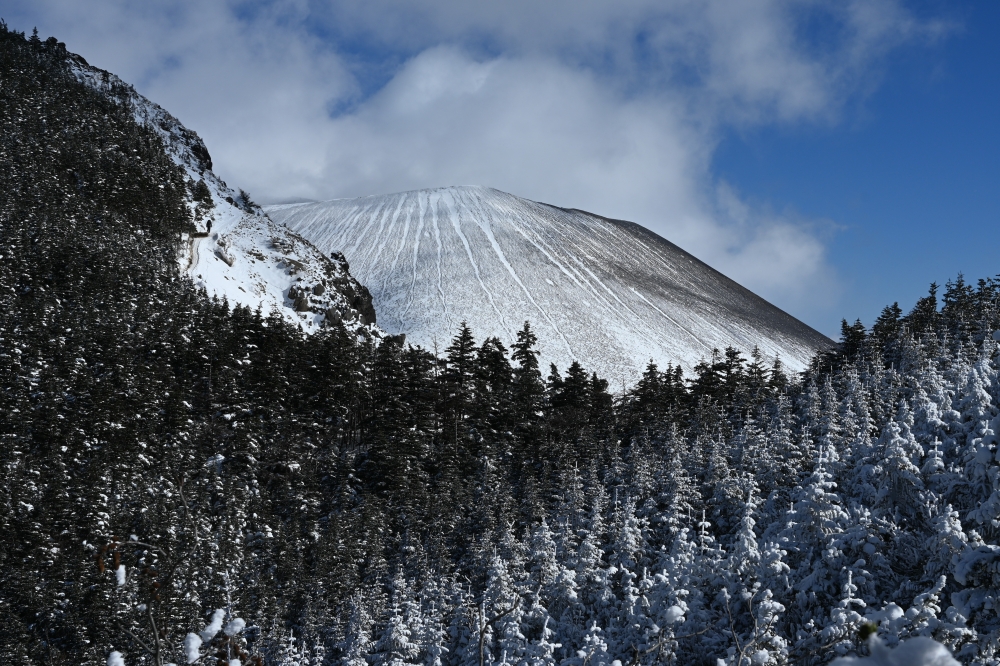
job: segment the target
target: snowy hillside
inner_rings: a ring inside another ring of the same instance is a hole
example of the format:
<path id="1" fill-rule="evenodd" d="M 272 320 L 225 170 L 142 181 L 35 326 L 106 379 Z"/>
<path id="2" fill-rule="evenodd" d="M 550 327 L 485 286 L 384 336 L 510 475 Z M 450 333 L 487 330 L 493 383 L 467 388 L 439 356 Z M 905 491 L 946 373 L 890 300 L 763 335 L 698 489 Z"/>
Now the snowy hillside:
<path id="1" fill-rule="evenodd" d="M 325 251 L 341 249 L 350 261 L 355 275 L 370 288 L 383 330 L 406 333 L 409 340 L 431 349 L 445 347 L 461 321 L 466 319 L 477 337 L 497 336 L 507 345 L 525 320 L 530 320 L 538 335 L 543 362 L 553 362 L 563 369 L 574 359 L 616 383 L 634 381 L 650 358 L 663 367 L 670 361 L 689 370 L 696 362 L 730 345 L 748 353 L 756 344 L 769 359 L 778 356 L 792 369 L 802 369 L 816 350 L 832 344 L 828 339 L 655 234 L 635 224 L 533 202 L 489 188 L 454 187 L 356 199 L 267 207 L 268 213 Z"/>
<path id="2" fill-rule="evenodd" d="M 80 56 L 70 55 L 72 70 L 78 79 L 95 89 L 123 93 L 130 101 L 137 121 L 155 130 L 163 140 L 168 154 L 185 170 L 190 182 L 190 208 L 198 231 L 183 236 L 178 259 L 181 269 L 209 293 L 237 304 L 260 310 L 265 316 L 274 310 L 307 332 L 316 330 L 327 322 L 342 321 L 352 330 L 380 333 L 374 326 L 375 314 L 368 291 L 350 275 L 342 256 L 333 253 L 331 259 L 284 226 L 274 222 L 241 191 L 234 190 L 212 172 L 211 158 L 202 140 L 161 107 L 140 95 L 114 75 L 90 66 Z"/>

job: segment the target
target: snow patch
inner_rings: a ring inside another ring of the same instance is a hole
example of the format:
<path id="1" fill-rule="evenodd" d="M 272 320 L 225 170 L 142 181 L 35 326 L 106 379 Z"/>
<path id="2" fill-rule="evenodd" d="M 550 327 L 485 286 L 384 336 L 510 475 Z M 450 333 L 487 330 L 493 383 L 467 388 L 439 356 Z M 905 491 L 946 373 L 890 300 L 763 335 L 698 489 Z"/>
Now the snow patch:
<path id="1" fill-rule="evenodd" d="M 870 656 L 864 657 L 841 657 L 831 662 L 829 666 L 961 666 L 944 645 L 926 637 L 915 637 L 903 641 L 894 649 L 887 648 L 880 639 L 873 636 L 869 641 Z"/>
<path id="2" fill-rule="evenodd" d="M 216 609 L 213 614 L 210 622 L 200 634 L 201 640 L 205 642 L 209 641 L 221 631 L 224 618 L 226 613 L 224 609 Z"/>
<path id="3" fill-rule="evenodd" d="M 679 606 L 675 605 L 668 608 L 665 613 L 665 621 L 669 624 L 675 623 L 684 619 L 684 610 Z"/>
<path id="4" fill-rule="evenodd" d="M 184 640 L 183 647 L 186 660 L 188 664 L 194 663 L 200 659 L 200 648 L 202 644 L 202 640 L 196 633 L 188 633 Z"/>
<path id="5" fill-rule="evenodd" d="M 232 637 L 242 632 L 246 625 L 246 621 L 241 618 L 235 618 L 228 623 L 224 629 L 224 633 L 228 636 Z"/>

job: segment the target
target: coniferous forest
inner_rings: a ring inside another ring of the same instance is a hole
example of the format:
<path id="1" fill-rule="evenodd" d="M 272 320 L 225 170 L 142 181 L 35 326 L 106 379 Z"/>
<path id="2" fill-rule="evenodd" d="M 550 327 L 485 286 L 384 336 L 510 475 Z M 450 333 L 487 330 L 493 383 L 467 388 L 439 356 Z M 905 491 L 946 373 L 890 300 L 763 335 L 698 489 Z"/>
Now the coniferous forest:
<path id="1" fill-rule="evenodd" d="M 1000 664 L 1000 354 L 1000 281 L 955 279 L 905 312 L 894 303 L 870 327 L 844 323 L 841 343 L 798 376 L 752 351 L 721 350 L 686 376 L 679 368 L 650 366 L 634 389 L 617 390 L 579 366 L 542 368 L 529 322 L 514 340 L 479 339 L 464 325 L 439 357 L 390 337 L 376 344 L 334 325 L 308 337 L 276 314 L 229 307 L 199 291 L 178 272 L 177 249 L 196 191 L 151 129 L 137 123 L 126 94 L 96 92 L 72 77 L 63 44 L 0 28 L 0 664 L 247 664 L 292 666 L 703 664 L 825 664 L 838 655 L 861 654 L 872 630 L 891 645 L 910 636 L 930 636 L 947 645 L 963 663 Z"/>

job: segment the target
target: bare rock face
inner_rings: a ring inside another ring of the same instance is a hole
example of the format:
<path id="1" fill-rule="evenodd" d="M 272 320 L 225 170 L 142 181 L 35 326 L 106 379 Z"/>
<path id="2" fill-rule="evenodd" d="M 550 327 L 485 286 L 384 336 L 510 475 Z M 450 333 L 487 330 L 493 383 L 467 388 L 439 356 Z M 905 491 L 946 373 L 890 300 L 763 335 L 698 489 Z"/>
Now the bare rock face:
<path id="1" fill-rule="evenodd" d="M 349 264 L 343 253 L 339 252 L 332 252 L 330 256 L 335 261 L 346 271 L 350 270 Z"/>
<path id="2" fill-rule="evenodd" d="M 726 277 L 668 241 L 638 225 L 530 201 L 489 188 L 454 187 L 344 200 L 267 207 L 268 214 L 328 253 L 346 271 L 348 254 L 353 271 L 369 289 L 349 289 L 350 305 L 369 321 L 369 302 L 378 308 L 380 327 L 389 334 L 407 333 L 407 340 L 428 348 L 445 346 L 464 319 L 479 340 L 492 336 L 511 343 L 526 319 L 538 335 L 542 361 L 566 368 L 574 359 L 618 385 L 635 381 L 651 358 L 662 367 L 671 362 L 690 371 L 697 362 L 730 345 L 748 354 L 756 345 L 769 360 L 777 357 L 792 370 L 804 369 L 815 352 L 833 345 L 831 340 Z"/>
<path id="3" fill-rule="evenodd" d="M 192 132 L 193 138 L 188 144 L 192 154 L 198 161 L 202 169 L 209 171 L 212 169 L 212 161 L 206 146 L 200 138 Z"/>
<path id="4" fill-rule="evenodd" d="M 359 284 L 354 298 L 351 304 L 352 308 L 360 313 L 361 321 L 366 325 L 376 324 L 376 312 L 373 303 L 372 295 L 367 287 Z"/>

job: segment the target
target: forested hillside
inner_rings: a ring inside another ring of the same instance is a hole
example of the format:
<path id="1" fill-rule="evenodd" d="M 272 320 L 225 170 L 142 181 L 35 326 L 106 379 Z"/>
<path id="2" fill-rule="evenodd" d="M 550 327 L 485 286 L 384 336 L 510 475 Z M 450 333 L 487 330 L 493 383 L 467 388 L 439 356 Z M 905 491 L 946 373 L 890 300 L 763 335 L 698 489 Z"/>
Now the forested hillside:
<path id="1" fill-rule="evenodd" d="M 0 41 L 0 664 L 271 664 L 309 666 L 544 664 L 817 664 L 860 649 L 873 627 L 890 644 L 912 635 L 930 635 L 952 648 L 964 663 L 996 664 L 1000 658 L 1000 484 L 998 344 L 1000 281 L 950 282 L 939 301 L 935 288 L 908 313 L 889 306 L 871 329 L 845 323 L 842 344 L 799 377 L 727 349 L 698 365 L 693 375 L 651 365 L 635 389 L 624 392 L 577 366 L 540 369 L 529 323 L 514 340 L 478 340 L 463 326 L 439 357 L 391 339 L 375 346 L 334 325 L 308 337 L 281 317 L 214 302 L 178 273 L 177 246 L 193 223 L 186 203 L 194 185 L 170 159 L 159 136 L 136 122 L 127 97 L 94 91 L 70 75 L 64 46 L 1 27 Z"/>

